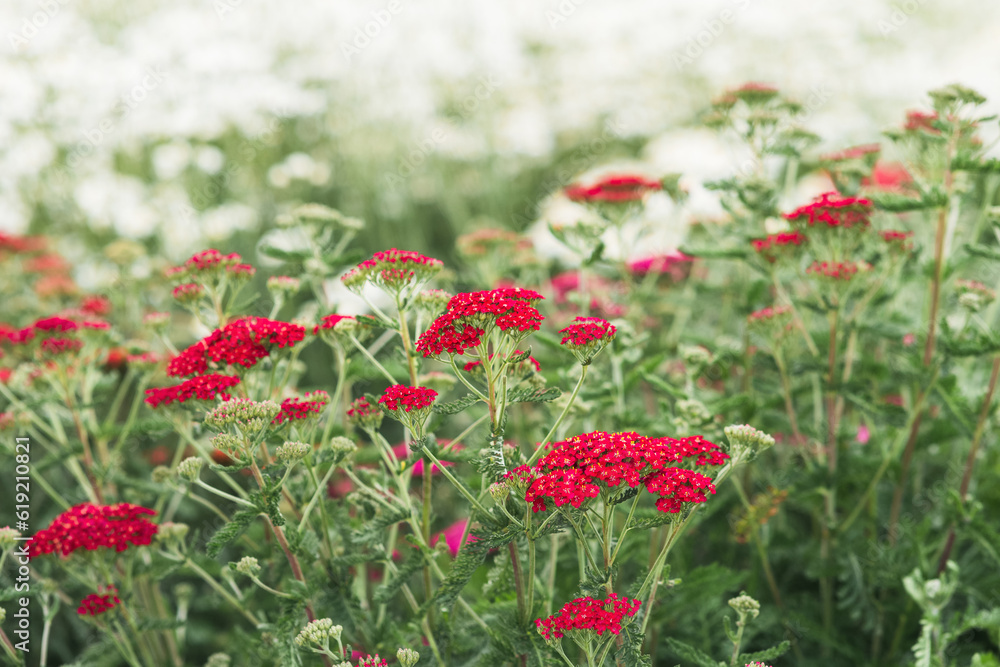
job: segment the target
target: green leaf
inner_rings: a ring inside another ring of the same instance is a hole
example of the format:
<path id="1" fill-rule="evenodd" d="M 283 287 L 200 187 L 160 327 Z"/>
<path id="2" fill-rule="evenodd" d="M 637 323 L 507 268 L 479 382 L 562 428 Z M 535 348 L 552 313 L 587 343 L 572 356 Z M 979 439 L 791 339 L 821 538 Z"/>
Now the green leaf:
<path id="1" fill-rule="evenodd" d="M 924 193 L 920 198 L 911 197 L 894 193 L 882 193 L 870 195 L 877 209 L 893 212 L 901 212 L 939 208 L 947 205 L 947 196 L 943 191 L 934 189 Z"/>
<path id="2" fill-rule="evenodd" d="M 744 259 L 751 256 L 751 251 L 744 247 L 722 248 L 690 248 L 685 246 L 678 250 L 686 255 L 694 257 L 716 259 Z"/>
<path id="3" fill-rule="evenodd" d="M 216 558 L 225 546 L 239 537 L 261 512 L 259 508 L 245 508 L 234 513 L 233 520 L 225 525 L 215 533 L 206 545 L 206 554 L 211 558 Z"/>
<path id="4" fill-rule="evenodd" d="M 712 658 L 698 649 L 673 638 L 667 638 L 666 642 L 670 650 L 679 656 L 684 660 L 690 661 L 699 667 L 719 667 L 725 664 Z"/>
<path id="5" fill-rule="evenodd" d="M 377 587 L 372 598 L 379 603 L 387 603 L 394 597 L 411 576 L 423 567 L 426 561 L 423 553 L 420 549 L 412 548 L 406 550 L 406 555 L 402 563 L 387 582 Z"/>
<path id="6" fill-rule="evenodd" d="M 973 244 L 967 243 L 963 245 L 963 249 L 971 255 L 991 260 L 1000 260 L 1000 248 L 978 244 Z"/>
<path id="7" fill-rule="evenodd" d="M 789 641 L 785 640 L 779 644 L 765 650 L 752 653 L 741 653 L 736 661 L 740 664 L 747 664 L 753 662 L 769 662 L 783 655 L 789 650 L 791 645 Z"/>
<path id="8" fill-rule="evenodd" d="M 454 401 L 442 403 L 435 403 L 432 407 L 432 411 L 437 414 L 448 415 L 458 414 L 481 400 L 473 394 L 468 394 Z"/>
<path id="9" fill-rule="evenodd" d="M 532 387 L 519 387 L 508 390 L 507 395 L 507 399 L 508 403 L 529 402 L 549 402 L 558 398 L 563 393 L 557 388 L 553 387 L 543 391 Z"/>

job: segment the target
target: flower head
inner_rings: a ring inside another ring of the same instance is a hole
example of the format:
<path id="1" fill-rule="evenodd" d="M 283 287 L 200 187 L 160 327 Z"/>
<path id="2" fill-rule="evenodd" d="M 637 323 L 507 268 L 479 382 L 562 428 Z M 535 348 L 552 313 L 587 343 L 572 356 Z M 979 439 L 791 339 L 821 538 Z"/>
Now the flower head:
<path id="1" fill-rule="evenodd" d="M 424 283 L 443 269 L 443 263 L 439 260 L 426 256 L 414 251 L 400 250 L 393 248 L 389 250 L 376 252 L 370 259 L 364 261 L 341 278 L 344 285 L 354 291 L 360 291 L 364 284 L 371 283 L 393 294 L 400 294 L 405 290 Z"/>
<path id="2" fill-rule="evenodd" d="M 565 188 L 564 193 L 571 201 L 587 203 L 619 203 L 640 201 L 650 193 L 662 190 L 662 184 L 658 181 L 646 177 L 639 174 L 609 174 L 588 185 L 576 183 Z"/>
<path id="3" fill-rule="evenodd" d="M 530 331 L 537 331 L 543 318 L 533 303 L 544 298 L 535 291 L 518 288 L 500 288 L 488 291 L 456 294 L 448 303 L 446 312 L 435 320 L 419 338 L 417 348 L 425 357 L 439 356 L 446 352 L 452 355 L 464 354 L 466 349 L 479 347 L 495 331 L 519 341 L 526 337 Z"/>
<path id="4" fill-rule="evenodd" d="M 836 192 L 828 192 L 818 196 L 813 202 L 785 215 L 785 219 L 789 220 L 793 225 L 800 226 L 848 229 L 855 228 L 867 228 L 870 224 L 870 216 L 873 209 L 873 203 L 870 199 L 851 197 L 845 197 Z"/>
<path id="5" fill-rule="evenodd" d="M 182 403 L 193 398 L 200 400 L 210 401 L 219 398 L 224 401 L 231 400 L 231 395 L 228 390 L 240 383 L 239 377 L 217 374 L 208 374 L 191 378 L 178 385 L 167 387 L 146 389 L 145 402 L 154 408 L 163 405 L 168 405 L 175 402 Z"/>
<path id="6" fill-rule="evenodd" d="M 548 641 L 557 640 L 569 633 L 592 632 L 601 637 L 606 631 L 617 636 L 621 631 L 623 623 L 634 616 L 641 605 L 641 600 L 634 600 L 611 593 L 604 599 L 595 599 L 591 597 L 579 598 L 565 604 L 558 613 L 543 619 L 536 619 L 537 631 Z"/>
<path id="7" fill-rule="evenodd" d="M 33 558 L 43 554 L 58 552 L 62 556 L 67 556 L 80 549 L 92 551 L 101 548 L 113 549 L 118 552 L 125 551 L 130 545 L 141 546 L 150 544 L 158 529 L 157 525 L 144 517 L 157 514 L 154 510 L 126 503 L 105 506 L 85 503 L 70 508 L 56 517 L 48 527 L 38 532 L 29 543 L 29 557 Z"/>
<path id="8" fill-rule="evenodd" d="M 868 264 L 864 262 L 856 262 L 850 261 L 838 262 L 816 261 L 806 269 L 806 273 L 815 275 L 819 277 L 837 281 L 849 281 L 860 272 L 866 271 L 870 268 Z"/>
<path id="9" fill-rule="evenodd" d="M 578 359 L 582 365 L 589 365 L 595 356 L 614 340 L 618 329 L 607 321 L 600 318 L 590 317 L 576 317 L 574 323 L 559 331 L 563 336 L 561 344 L 568 347 Z"/>
<path id="10" fill-rule="evenodd" d="M 784 255 L 807 242 L 807 237 L 799 231 L 793 231 L 774 234 L 768 236 L 762 239 L 756 239 L 751 241 L 754 250 L 769 262 L 775 262 L 780 256 Z"/>
<path id="11" fill-rule="evenodd" d="M 122 603 L 117 594 L 117 588 L 113 586 L 107 586 L 104 594 L 94 593 L 87 595 L 81 602 L 77 610 L 77 614 L 96 616 L 112 609 Z"/>
<path id="12" fill-rule="evenodd" d="M 302 399 L 294 398 L 288 398 L 282 401 L 279 412 L 274 418 L 272 423 L 279 425 L 289 421 L 298 420 L 303 420 L 319 415 L 324 407 L 329 403 L 330 397 L 327 392 L 320 390 L 306 393 Z"/>
<path id="13" fill-rule="evenodd" d="M 238 319 L 213 332 L 207 337 L 186 349 L 168 363 L 167 375 L 178 377 L 204 373 L 209 369 L 209 365 L 237 365 L 249 368 L 255 365 L 259 360 L 269 356 L 271 349 L 291 347 L 305 338 L 305 326 L 251 316 Z"/>
<path id="14" fill-rule="evenodd" d="M 381 424 L 384 414 L 378 407 L 371 405 L 366 397 L 360 397 L 352 402 L 351 406 L 347 411 L 347 418 L 348 422 L 365 430 L 377 430 Z"/>
<path id="15" fill-rule="evenodd" d="M 659 496 L 656 505 L 661 512 L 679 513 L 686 503 L 693 504 L 707 502 L 706 493 L 716 493 L 710 477 L 674 465 L 691 460 L 697 466 L 720 465 L 730 458 L 714 444 L 696 435 L 682 439 L 646 437 L 633 432 L 611 433 L 597 431 L 580 435 L 551 445 L 551 450 L 537 462 L 525 498 L 537 513 L 548 508 L 547 498 L 558 507 L 569 504 L 576 508 L 605 491 L 611 491 L 624 484 L 632 489 L 643 484 L 650 493 Z"/>

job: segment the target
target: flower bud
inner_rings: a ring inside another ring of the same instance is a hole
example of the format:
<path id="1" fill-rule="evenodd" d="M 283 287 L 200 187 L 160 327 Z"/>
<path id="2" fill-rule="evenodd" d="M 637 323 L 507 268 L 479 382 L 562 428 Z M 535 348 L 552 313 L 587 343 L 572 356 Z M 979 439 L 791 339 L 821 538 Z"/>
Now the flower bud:
<path id="1" fill-rule="evenodd" d="M 713 357 L 710 351 L 703 347 L 699 346 L 682 346 L 680 349 L 681 356 L 685 365 L 700 369 L 712 363 Z"/>
<path id="2" fill-rule="evenodd" d="M 156 535 L 156 539 L 166 544 L 170 544 L 174 543 L 179 544 L 183 542 L 189 531 L 189 525 L 182 523 L 166 522 L 160 524 Z"/>
<path id="3" fill-rule="evenodd" d="M 294 640 L 295 644 L 299 646 L 304 646 L 308 644 L 314 644 L 320 646 L 326 646 L 331 638 L 335 640 L 339 640 L 343 629 L 341 625 L 334 626 L 332 620 L 328 618 L 313 620 L 303 628 Z"/>
<path id="4" fill-rule="evenodd" d="M 235 570 L 240 573 L 250 577 L 256 576 L 261 570 L 261 566 L 260 566 L 257 558 L 250 556 L 244 556 L 235 566 Z"/>
<path id="5" fill-rule="evenodd" d="M 396 655 L 401 667 L 412 667 L 418 663 L 420 657 L 419 653 L 409 648 L 399 648 Z"/>
<path id="6" fill-rule="evenodd" d="M 0 608 L 0 624 L 1 622 L 2 624 L 6 617 L 6 612 L 5 608 L 1 607 Z"/>
<path id="7" fill-rule="evenodd" d="M 335 454 L 349 455 L 349 454 L 354 452 L 357 448 L 356 444 L 348 438 L 341 436 L 331 438 L 329 445 Z"/>
<path id="8" fill-rule="evenodd" d="M 8 526 L 0 528 L 0 551 L 10 548 L 16 544 L 16 538 L 20 536 L 19 531 Z"/>
<path id="9" fill-rule="evenodd" d="M 488 490 L 492 498 L 498 505 L 503 503 L 506 500 L 510 493 L 510 489 L 508 485 L 505 481 L 502 481 L 491 484 Z"/>
<path id="10" fill-rule="evenodd" d="M 441 289 L 420 291 L 414 298 L 413 305 L 417 308 L 431 315 L 437 315 L 445 311 L 448 303 L 453 295 Z"/>
<path id="11" fill-rule="evenodd" d="M 729 600 L 728 603 L 740 616 L 741 621 L 748 615 L 751 621 L 758 616 L 760 611 L 760 603 L 745 593 Z"/>
<path id="12" fill-rule="evenodd" d="M 224 431 L 229 425 L 234 425 L 245 433 L 256 433 L 270 426 L 271 422 L 280 411 L 280 406 L 272 401 L 263 401 L 259 402 L 246 399 L 231 399 L 220 404 L 206 415 L 205 424 L 219 431 Z"/>
<path id="13" fill-rule="evenodd" d="M 210 656 L 206 662 L 204 667 L 230 667 L 231 659 L 229 655 L 219 652 L 221 653 L 216 653 Z"/>
<path id="14" fill-rule="evenodd" d="M 289 464 L 301 460 L 312 451 L 312 447 L 306 443 L 291 441 L 285 443 L 278 447 L 275 453 L 275 457 L 278 462 Z"/>
<path id="15" fill-rule="evenodd" d="M 189 482 L 193 482 L 199 477 L 200 471 L 204 463 L 202 460 L 196 457 L 189 457 L 178 463 L 176 470 L 178 477 Z"/>
<path id="16" fill-rule="evenodd" d="M 166 329 L 170 321 L 170 314 L 161 312 L 152 312 L 146 314 L 143 318 L 143 325 L 153 330 L 158 332 Z"/>
<path id="17" fill-rule="evenodd" d="M 301 284 L 300 279 L 287 276 L 273 276 L 268 279 L 266 284 L 269 291 L 277 297 L 286 297 L 294 294 L 299 291 Z"/>
<path id="18" fill-rule="evenodd" d="M 730 443 L 730 448 L 735 451 L 741 449 L 750 451 L 754 455 L 774 445 L 775 442 L 773 437 L 748 425 L 730 425 L 723 430 Z"/>

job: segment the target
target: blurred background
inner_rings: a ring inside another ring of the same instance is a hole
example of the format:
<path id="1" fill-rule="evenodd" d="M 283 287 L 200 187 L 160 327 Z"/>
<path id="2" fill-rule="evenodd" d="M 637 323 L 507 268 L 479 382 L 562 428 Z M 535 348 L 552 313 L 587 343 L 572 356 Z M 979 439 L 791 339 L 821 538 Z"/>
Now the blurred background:
<path id="1" fill-rule="evenodd" d="M 658 251 L 677 246 L 690 219 L 722 215 L 715 198 L 701 184 L 737 170 L 741 157 L 698 123 L 712 96 L 749 80 L 772 83 L 804 103 L 806 125 L 824 138 L 816 152 L 879 140 L 881 130 L 901 124 L 906 108 L 927 109 L 926 90 L 957 81 L 989 97 L 988 109 L 1000 102 L 1000 3 L 965 0 L 845 0 L 825 3 L 790 0 L 617 0 L 509 0 L 503 3 L 394 0 L 283 3 L 252 0 L 7 0 L 0 5 L 4 44 L 0 58 L 0 231 L 56 235 L 83 288 L 100 288 L 113 271 L 92 250 L 120 237 L 141 240 L 152 254 L 174 262 L 205 246 L 248 245 L 273 226 L 275 216 L 301 202 L 322 202 L 368 222 L 362 242 L 372 250 L 392 245 L 448 255 L 456 235 L 488 224 L 528 230 L 542 217 L 558 217 L 544 199 L 583 172 L 610 163 L 638 164 L 654 175 L 679 171 L 691 196 L 679 211 L 667 200 L 649 210 L 662 226 Z"/>

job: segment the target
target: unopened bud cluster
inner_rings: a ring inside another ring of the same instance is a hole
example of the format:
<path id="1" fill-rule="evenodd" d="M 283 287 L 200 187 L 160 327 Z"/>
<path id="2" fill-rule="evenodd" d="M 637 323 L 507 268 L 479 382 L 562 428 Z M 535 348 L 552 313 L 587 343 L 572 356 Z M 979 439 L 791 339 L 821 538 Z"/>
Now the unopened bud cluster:
<path id="1" fill-rule="evenodd" d="M 230 656 L 224 653 L 216 653 L 211 655 L 206 662 L 204 667 L 229 667 L 231 664 L 231 660 Z"/>
<path id="2" fill-rule="evenodd" d="M 397 659 L 402 667 L 413 667 L 419 660 L 420 656 L 418 652 L 408 648 L 399 648 L 396 654 Z"/>
<path id="3" fill-rule="evenodd" d="M 221 431 L 232 425 L 236 426 L 245 433 L 258 432 L 268 427 L 281 409 L 274 401 L 263 401 L 259 402 L 246 399 L 232 399 L 222 403 L 207 414 L 204 422 L 210 427 Z"/>
<path id="4" fill-rule="evenodd" d="M 261 566 L 260 566 L 257 558 L 250 556 L 244 556 L 235 566 L 235 570 L 244 575 L 250 577 L 255 577 L 261 570 Z"/>
<path id="5" fill-rule="evenodd" d="M 354 452 L 357 448 L 356 444 L 348 438 L 342 436 L 338 436 L 331 439 L 329 445 L 333 452 L 340 455 L 348 455 Z"/>
<path id="6" fill-rule="evenodd" d="M 16 544 L 17 539 L 20 535 L 19 531 L 8 526 L 0 528 L 0 551 L 10 548 Z"/>
<path id="7" fill-rule="evenodd" d="M 278 447 L 275 453 L 275 457 L 278 462 L 287 464 L 301 460 L 312 451 L 312 447 L 305 443 L 295 441 L 285 442 L 285 443 Z"/>
<path id="8" fill-rule="evenodd" d="M 178 477 L 189 482 L 194 482 L 198 477 L 204 462 L 200 459 L 196 457 L 189 457 L 178 463 L 176 470 Z"/>
<path id="9" fill-rule="evenodd" d="M 755 619 L 760 614 L 760 604 L 757 600 L 744 593 L 729 600 L 728 603 L 740 616 L 741 620 L 747 616 L 751 620 Z"/>
<path id="10" fill-rule="evenodd" d="M 773 437 L 749 425 L 732 425 L 725 428 L 724 432 L 730 444 L 731 449 L 734 453 L 740 450 L 746 451 L 754 456 L 760 452 L 774 445 L 775 441 Z"/>
<path id="11" fill-rule="evenodd" d="M 312 621 L 306 625 L 303 629 L 296 637 L 294 641 L 297 646 L 304 646 L 310 644 L 327 647 L 330 638 L 339 641 L 344 627 L 338 625 L 334 625 L 331 619 L 327 618 Z"/>

